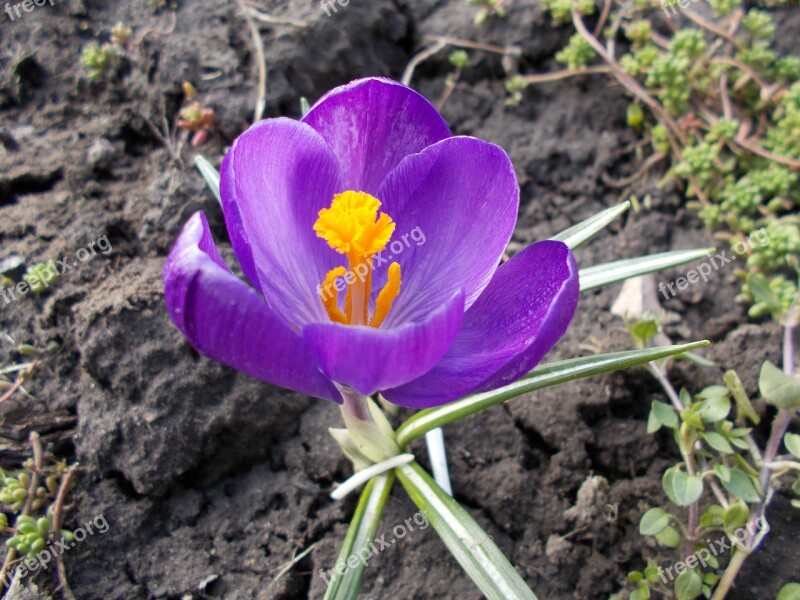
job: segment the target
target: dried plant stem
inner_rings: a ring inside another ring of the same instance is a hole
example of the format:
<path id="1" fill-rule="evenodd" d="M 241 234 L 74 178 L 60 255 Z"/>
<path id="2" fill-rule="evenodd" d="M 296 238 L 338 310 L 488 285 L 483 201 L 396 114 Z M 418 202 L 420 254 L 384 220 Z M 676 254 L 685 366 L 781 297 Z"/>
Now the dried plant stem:
<path id="1" fill-rule="evenodd" d="M 263 42 L 258 28 L 253 19 L 252 12 L 248 9 L 243 0 L 237 0 L 237 3 L 246 21 L 250 31 L 253 48 L 258 70 L 258 91 L 254 113 L 254 123 L 260 121 L 263 117 L 266 106 L 267 80 L 267 72 L 266 61 L 263 48 Z"/>
<path id="2" fill-rule="evenodd" d="M 651 109 L 666 128 L 670 144 L 677 159 L 681 158 L 681 146 L 685 141 L 682 131 L 676 122 L 656 99 L 652 96 L 631 76 L 626 73 L 595 36 L 588 31 L 575 4 L 571 10 L 573 23 L 577 31 L 604 61 L 608 64 L 613 75 L 628 91 Z"/>
<path id="3" fill-rule="evenodd" d="M 252 17 L 257 20 L 264 23 L 274 25 L 286 25 L 300 29 L 304 29 L 308 27 L 308 23 L 303 21 L 286 17 L 276 17 L 262 11 L 262 8 L 252 2 L 247 1 L 247 7 Z"/>
<path id="4" fill-rule="evenodd" d="M 18 374 L 15 382 L 0 398 L 0 404 L 12 397 L 15 392 L 21 388 L 24 383 L 32 373 L 39 361 L 33 360 L 24 371 Z"/>
<path id="5" fill-rule="evenodd" d="M 424 38 L 424 42 L 430 45 L 413 56 L 406 67 L 401 78 L 401 83 L 409 86 L 415 69 L 423 62 L 439 52 L 449 46 L 460 48 L 479 50 L 502 55 L 517 56 L 521 55 L 521 48 L 514 46 L 504 47 L 451 37 L 445 36 L 428 36 Z"/>
<path id="6" fill-rule="evenodd" d="M 53 508 L 51 535 L 54 541 L 60 538 L 63 522 L 64 506 L 69 489 L 77 470 L 77 465 L 73 465 L 64 474 L 60 483 Z M 74 595 L 69 585 L 67 578 L 62 556 L 59 552 L 56 556 L 56 565 L 59 582 L 63 595 L 66 600 L 76 600 Z"/>
<path id="7" fill-rule="evenodd" d="M 613 0 L 604 0 L 603 7 L 599 18 L 594 30 L 593 35 L 598 38 L 602 33 L 604 27 L 610 13 L 611 7 L 612 9 Z"/>
<path id="8" fill-rule="evenodd" d="M 730 588 L 749 554 L 750 553 L 741 546 L 737 546 L 737 550 L 733 555 L 711 599 L 712 600 L 723 600 L 730 590 Z"/>
<path id="9" fill-rule="evenodd" d="M 414 55 L 406 67 L 400 81 L 405 85 L 409 86 L 415 69 L 420 64 L 446 47 L 448 44 L 442 41 L 437 41 L 428 48 L 421 51 Z"/>
<path id="10" fill-rule="evenodd" d="M 686 10 L 682 13 L 696 24 L 733 44 L 736 48 L 740 48 L 742 44 L 733 34 L 707 20 L 698 14 L 690 10 Z"/>
<path id="11" fill-rule="evenodd" d="M 597 74 L 601 73 L 606 74 L 611 72 L 611 68 L 601 65 L 599 66 L 593 66 L 577 69 L 568 69 L 550 73 L 531 75 L 524 75 L 519 77 L 520 82 L 527 84 L 537 84 L 555 81 L 581 75 Z"/>

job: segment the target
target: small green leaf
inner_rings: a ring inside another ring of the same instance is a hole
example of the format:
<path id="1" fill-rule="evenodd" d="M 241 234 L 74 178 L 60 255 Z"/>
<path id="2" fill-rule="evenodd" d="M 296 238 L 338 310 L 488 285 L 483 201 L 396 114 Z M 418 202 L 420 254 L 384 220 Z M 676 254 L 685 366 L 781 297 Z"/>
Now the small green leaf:
<path id="1" fill-rule="evenodd" d="M 692 396 L 686 388 L 682 387 L 679 391 L 679 395 L 680 399 L 684 406 L 690 406 L 693 402 Z"/>
<path id="2" fill-rule="evenodd" d="M 754 503 L 758 502 L 760 498 L 750 477 L 743 471 L 738 468 L 732 468 L 730 474 L 730 479 L 727 481 L 721 480 L 723 487 L 730 493 L 747 503 Z"/>
<path id="3" fill-rule="evenodd" d="M 697 394 L 697 397 L 701 399 L 706 399 L 722 397 L 727 397 L 730 393 L 727 387 L 719 385 L 713 385 L 705 388 Z"/>
<path id="4" fill-rule="evenodd" d="M 648 564 L 644 571 L 644 575 L 647 580 L 651 583 L 658 583 L 661 577 L 661 572 L 658 566 L 652 560 L 648 560 Z"/>
<path id="5" fill-rule="evenodd" d="M 730 468 L 723 464 L 719 464 L 714 466 L 714 470 L 720 480 L 724 482 L 729 482 L 731 477 L 731 472 Z"/>
<path id="6" fill-rule="evenodd" d="M 741 438 L 733 437 L 729 440 L 730 443 L 739 448 L 747 451 L 750 447 L 747 441 Z"/>
<path id="7" fill-rule="evenodd" d="M 703 527 L 710 528 L 716 528 L 721 525 L 725 513 L 725 509 L 722 506 L 714 504 L 709 506 L 700 518 L 700 523 Z"/>
<path id="8" fill-rule="evenodd" d="M 727 386 L 735 400 L 737 405 L 737 421 L 744 422 L 745 417 L 758 426 L 760 421 L 759 417 L 755 411 L 737 374 L 734 370 L 728 370 L 723 377 L 723 380 Z"/>
<path id="9" fill-rule="evenodd" d="M 786 584 L 779 590 L 776 600 L 800 600 L 800 583 L 791 582 Z"/>
<path id="10" fill-rule="evenodd" d="M 637 587 L 638 596 L 640 600 L 648 600 L 651 596 L 650 589 L 646 581 L 640 583 L 638 589 Z"/>
<path id="11" fill-rule="evenodd" d="M 721 434 L 714 432 L 707 432 L 702 434 L 705 439 L 712 448 L 723 454 L 731 454 L 734 452 L 729 442 Z"/>
<path id="12" fill-rule="evenodd" d="M 736 502 L 727 509 L 723 518 L 723 526 L 726 532 L 731 535 L 738 529 L 745 525 L 748 521 L 750 514 L 748 506 L 742 502 Z"/>
<path id="13" fill-rule="evenodd" d="M 639 528 L 640 534 L 648 536 L 655 536 L 668 526 L 669 524 L 670 515 L 661 508 L 656 507 L 648 510 L 641 519 Z"/>
<path id="14" fill-rule="evenodd" d="M 756 478 L 760 476 L 760 471 L 753 466 L 744 459 L 742 455 L 738 454 L 734 454 L 731 458 L 734 463 L 747 474 L 751 476 L 752 478 Z"/>
<path id="15" fill-rule="evenodd" d="M 703 576 L 703 583 L 712 586 L 716 584 L 719 579 L 719 576 L 713 573 L 705 573 Z"/>
<path id="16" fill-rule="evenodd" d="M 800 458 L 800 435 L 795 434 L 791 433 L 786 433 L 784 437 L 784 444 L 787 449 L 790 453 L 796 457 Z"/>
<path id="17" fill-rule="evenodd" d="M 675 593 L 677 600 L 693 600 L 702 593 L 702 580 L 694 568 L 683 572 L 676 578 L 674 586 Z"/>
<path id="18" fill-rule="evenodd" d="M 679 532 L 671 526 L 667 526 L 654 537 L 663 546 L 671 548 L 675 548 L 679 546 L 681 542 L 681 537 Z"/>
<path id="19" fill-rule="evenodd" d="M 639 583 L 643 578 L 644 577 L 642 573 L 637 571 L 633 571 L 628 573 L 627 578 L 630 583 L 635 584 Z"/>
<path id="20" fill-rule="evenodd" d="M 701 416 L 698 411 L 701 404 L 697 403 L 690 406 L 681 411 L 680 416 L 683 422 L 694 429 L 701 431 L 706 430 Z"/>
<path id="21" fill-rule="evenodd" d="M 626 326 L 633 339 L 639 343 L 643 347 L 647 345 L 650 339 L 659 333 L 659 323 L 654 319 L 643 318 L 627 322 Z"/>
<path id="22" fill-rule="evenodd" d="M 697 476 L 693 476 L 679 470 L 675 466 L 666 471 L 662 479 L 662 485 L 667 495 L 673 503 L 682 506 L 688 506 L 696 502 L 703 492 L 703 481 Z"/>
<path id="23" fill-rule="evenodd" d="M 701 366 L 707 367 L 711 367 L 716 366 L 714 362 L 703 357 L 693 352 L 686 352 L 678 357 L 684 359 L 689 360 Z"/>
<path id="24" fill-rule="evenodd" d="M 651 434 L 658 430 L 662 425 L 672 429 L 677 429 L 679 422 L 678 417 L 674 409 L 670 406 L 664 403 L 654 400 L 651 405 L 651 411 L 648 420 L 647 433 Z"/>
<path id="25" fill-rule="evenodd" d="M 759 389 L 762 396 L 771 404 L 780 408 L 788 408 L 800 406 L 800 380 L 790 376 L 767 360 L 762 366 L 759 379 Z"/>
<path id="26" fill-rule="evenodd" d="M 730 411 L 731 405 L 730 401 L 727 395 L 727 390 L 725 387 L 725 395 L 719 395 L 708 397 L 701 402 L 698 412 L 703 421 L 709 423 L 714 423 L 726 418 Z"/>

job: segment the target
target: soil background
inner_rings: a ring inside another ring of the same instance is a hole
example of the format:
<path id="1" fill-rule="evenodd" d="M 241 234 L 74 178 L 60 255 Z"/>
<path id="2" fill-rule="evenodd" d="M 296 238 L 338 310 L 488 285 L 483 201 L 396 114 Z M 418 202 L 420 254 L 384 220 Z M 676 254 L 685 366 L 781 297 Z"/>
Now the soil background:
<path id="1" fill-rule="evenodd" d="M 198 151 L 217 165 L 228 144 L 251 123 L 256 97 L 256 63 L 246 22 L 236 1 L 185 1 L 156 12 L 143 1 L 56 0 L 17 19 L 0 18 L 0 259 L 26 264 L 69 256 L 106 234 L 114 250 L 81 263 L 41 296 L 31 294 L 1 308 L 0 331 L 16 341 L 49 348 L 42 368 L 28 387 L 33 399 L 20 395 L 0 406 L 3 463 L 19 463 L 29 430 L 39 430 L 52 454 L 77 460 L 83 468 L 67 524 L 76 527 L 102 514 L 110 525 L 106 533 L 89 537 L 65 556 L 69 579 L 77 599 L 322 598 L 325 586 L 319 570 L 332 568 L 356 499 L 334 503 L 327 494 L 352 471 L 326 430 L 341 420 L 336 406 L 265 385 L 196 354 L 172 325 L 164 309 L 161 272 L 165 256 L 187 217 L 203 209 L 229 264 L 234 264 L 221 212 L 191 163 Z M 659 476 L 678 457 L 667 434 L 646 435 L 646 418 L 652 399 L 666 400 L 655 382 L 640 368 L 535 393 L 445 429 L 455 494 L 500 546 L 540 598 L 602 598 L 623 588 L 627 571 L 643 567 L 648 556 L 667 566 L 680 559 L 638 535 L 638 520 L 649 507 L 666 504 Z M 636 171 L 636 134 L 624 124 L 626 97 L 604 77 L 588 76 L 528 88 L 519 107 L 505 106 L 504 67 L 499 55 L 471 50 L 471 63 L 442 109 L 452 130 L 504 146 L 514 162 L 523 194 L 510 254 L 625 198 L 613 182 Z M 332 87 L 369 74 L 398 78 L 427 35 L 443 35 L 521 49 L 519 71 L 535 74 L 558 68 L 552 56 L 569 39 L 569 28 L 552 26 L 536 2 L 506 1 L 508 16 L 475 27 L 476 8 L 463 0 L 354 0 L 328 17 L 317 0 L 259 1 L 269 14 L 304 21 L 308 27 L 259 24 L 268 68 L 267 116 L 299 116 L 301 96 L 313 101 Z M 734 367 L 753 396 L 761 360 L 779 361 L 781 332 L 769 323 L 750 323 L 736 302 L 735 268 L 724 268 L 663 305 L 676 316 L 666 332 L 676 342 L 707 338 L 715 343 L 702 353 L 718 367 L 676 366 L 672 381 L 696 391 Z M 414 530 L 370 561 L 362 598 L 477 598 L 481 597 L 430 528 Z M 714 245 L 696 217 L 683 208 L 680 189 L 656 186 L 656 172 L 632 191 L 652 194 L 651 208 L 629 214 L 576 254 L 582 266 L 674 249 Z M 735 599 L 773 598 L 782 584 L 800 575 L 800 517 L 780 494 L 770 511 L 772 534 L 738 578 Z M 631 348 L 622 320 L 609 313 L 620 286 L 583 294 L 572 328 L 547 360 Z M 204 103 L 216 110 L 217 126 L 203 147 L 192 149 L 174 128 L 184 80 L 192 81 Z M 134 39 L 104 82 L 91 83 L 78 59 L 82 48 L 95 40 L 106 41 L 118 20 L 134 28 Z M 418 67 L 412 84 L 435 103 L 442 97 L 450 68 L 445 50 Z M 417 513 L 398 485 L 389 501 L 381 533 L 392 540 L 392 528 Z M 784 49 L 797 48 L 800 22 L 797 7 L 782 9 L 777 38 Z M 593 477 L 606 478 L 609 488 L 592 496 L 577 493 Z M 58 596 L 52 570 L 35 577 L 37 586 Z M 313 550 L 279 577 L 282 567 L 313 544 Z M 674 270 L 658 277 L 667 283 L 682 273 Z M 412 448 L 427 466 L 424 445 Z M 14 359 L 4 337 L 3 360 Z"/>

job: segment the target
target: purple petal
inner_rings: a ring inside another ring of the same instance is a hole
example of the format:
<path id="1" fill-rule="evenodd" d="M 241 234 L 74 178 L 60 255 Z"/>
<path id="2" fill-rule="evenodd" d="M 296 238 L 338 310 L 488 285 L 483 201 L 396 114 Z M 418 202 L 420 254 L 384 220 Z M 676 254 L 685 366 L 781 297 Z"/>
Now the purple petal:
<path id="1" fill-rule="evenodd" d="M 334 381 L 347 385 L 366 395 L 411 381 L 431 369 L 441 358 L 456 336 L 464 314 L 463 293 L 457 292 L 446 302 L 430 313 L 424 321 L 406 324 L 394 329 L 379 329 L 363 326 L 348 326 L 332 323 L 309 324 L 303 330 L 303 337 L 318 361 L 324 374 Z"/>
<path id="2" fill-rule="evenodd" d="M 386 179 L 377 197 L 384 202 L 383 210 L 396 221 L 396 230 L 388 247 L 374 263 L 384 260 L 400 262 L 403 282 L 400 293 L 385 322 L 388 327 L 419 319 L 451 297 L 456 290 L 464 290 L 466 308 L 472 304 L 492 278 L 513 231 L 519 203 L 519 190 L 511 161 L 501 148 L 487 142 L 467 137 L 453 137 L 431 146 L 420 153 L 407 157 Z M 375 272 L 375 289 L 380 289 L 386 279 L 386 264 Z"/>
<path id="3" fill-rule="evenodd" d="M 337 160 L 323 138 L 309 126 L 289 119 L 280 118 L 261 121 L 242 134 L 227 153 L 221 167 L 220 191 L 227 226 L 235 252 L 248 279 L 262 291 L 276 311 L 289 322 L 299 327 L 308 322 L 329 320 L 316 290 L 329 270 L 341 264 L 341 257 L 332 251 L 312 230 L 319 210 L 330 205 L 334 194 L 342 191 L 342 180 Z"/>
<path id="4" fill-rule="evenodd" d="M 440 362 L 426 374 L 406 385 L 384 392 L 387 399 L 396 404 L 413 408 L 432 407 L 460 398 L 473 392 L 493 389 L 514 381 L 532 369 L 563 335 L 576 309 L 579 290 L 577 268 L 571 253 L 564 243 L 553 241 L 543 241 L 528 247 L 499 268 L 491 282 L 465 316 L 461 329 L 450 349 Z"/>
<path id="5" fill-rule="evenodd" d="M 387 79 L 370 78 L 358 80 L 333 90 L 320 99 L 302 120 L 321 134 L 337 156 L 344 176 L 345 189 L 375 193 L 386 175 L 408 155 L 422 151 L 426 147 L 451 135 L 447 125 L 433 106 L 422 96 L 406 86 Z"/>
<path id="6" fill-rule="evenodd" d="M 291 329 L 252 288 L 232 274 L 225 265 L 215 246 L 204 213 L 196 213 L 186 224 L 167 260 L 163 272 L 167 309 L 173 321 L 194 347 L 201 353 L 258 379 L 310 395 L 341 402 L 340 396 L 331 382 L 320 373 L 312 356 L 300 336 Z"/>

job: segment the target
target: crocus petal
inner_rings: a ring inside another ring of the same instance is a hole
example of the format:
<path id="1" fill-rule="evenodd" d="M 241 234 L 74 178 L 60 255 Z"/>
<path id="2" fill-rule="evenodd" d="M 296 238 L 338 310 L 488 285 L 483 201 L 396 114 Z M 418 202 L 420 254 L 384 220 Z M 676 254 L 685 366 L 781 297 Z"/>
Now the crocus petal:
<path id="1" fill-rule="evenodd" d="M 385 322 L 389 328 L 406 321 L 419 319 L 449 298 L 458 288 L 465 292 L 465 306 L 469 308 L 490 280 L 497 267 L 513 231 L 519 205 L 519 190 L 511 161 L 504 151 L 496 145 L 470 137 L 452 137 L 431 146 L 422 152 L 408 157 L 387 177 L 378 194 L 384 204 L 382 209 L 396 221 L 396 229 L 387 250 L 376 256 L 375 289 L 380 289 L 386 279 L 386 268 L 376 267 L 379 261 L 398 261 L 402 272 L 401 291 Z"/>
<path id="2" fill-rule="evenodd" d="M 462 397 L 473 392 L 493 389 L 514 381 L 532 369 L 563 335 L 576 309 L 579 290 L 577 269 L 571 252 L 562 242 L 544 241 L 528 247 L 499 268 L 489 285 L 467 313 L 458 335 L 447 353 L 437 365 L 423 376 L 404 386 L 383 392 L 387 399 L 396 404 L 413 408 L 436 406 Z"/>
<path id="3" fill-rule="evenodd" d="M 463 293 L 459 291 L 420 322 L 406 323 L 395 329 L 377 329 L 365 326 L 348 326 L 332 323 L 309 324 L 303 330 L 303 336 L 325 375 L 336 382 L 348 385 L 363 394 L 369 395 L 381 390 L 403 384 L 424 374 L 439 361 L 455 338 L 464 315 Z"/>
<path id="4" fill-rule="evenodd" d="M 313 233 L 313 225 L 321 209 L 329 206 L 335 193 L 342 192 L 342 180 L 337 160 L 323 138 L 308 125 L 285 118 L 262 120 L 242 134 L 227 153 L 221 167 L 220 191 L 225 219 L 234 250 L 247 278 L 262 291 L 276 311 L 288 321 L 300 327 L 307 322 L 328 320 L 317 291 L 327 272 L 342 263 L 341 258 Z"/>
<path id="5" fill-rule="evenodd" d="M 215 246 L 204 214 L 196 213 L 186 224 L 166 262 L 163 273 L 167 309 L 173 321 L 194 347 L 202 354 L 266 382 L 314 396 L 341 402 L 340 396 L 331 382 L 322 375 L 301 337 L 288 326 L 253 289 L 229 271 Z"/>
<path id="6" fill-rule="evenodd" d="M 338 157 L 347 189 L 374 194 L 387 174 L 407 155 L 419 152 L 428 146 L 451 135 L 448 127 L 435 108 L 422 96 L 406 86 L 387 79 L 371 78 L 358 80 L 333 90 L 320 99 L 302 120 L 320 133 Z"/>

